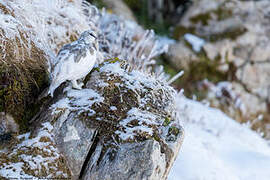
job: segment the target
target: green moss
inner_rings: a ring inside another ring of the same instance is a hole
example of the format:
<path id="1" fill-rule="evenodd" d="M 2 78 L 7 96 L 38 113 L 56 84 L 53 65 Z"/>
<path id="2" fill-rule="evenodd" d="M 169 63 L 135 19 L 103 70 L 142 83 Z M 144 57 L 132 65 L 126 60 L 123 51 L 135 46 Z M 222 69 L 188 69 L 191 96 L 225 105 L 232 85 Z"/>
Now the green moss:
<path id="1" fill-rule="evenodd" d="M 179 132 L 180 132 L 179 128 L 175 127 L 176 126 L 171 126 L 168 131 L 168 135 L 171 135 L 178 136 Z"/>
<path id="2" fill-rule="evenodd" d="M 104 101 L 101 103 L 94 103 L 91 108 L 93 110 L 97 113 L 92 116 L 88 116 L 88 112 L 86 111 L 80 114 L 79 118 L 86 123 L 86 125 L 92 128 L 98 127 L 100 136 L 103 137 L 109 148 L 111 146 L 112 136 L 120 143 L 121 139 L 115 135 L 115 131 L 119 128 L 119 121 L 127 117 L 127 112 L 133 107 L 139 107 L 138 97 L 137 93 L 132 90 L 125 87 L 118 85 L 124 83 L 122 78 L 118 76 L 113 74 L 109 75 L 101 71 L 100 77 L 104 82 L 108 84 L 108 86 L 101 88 L 103 89 L 99 91 L 102 92 L 101 96 L 104 97 Z M 105 62 L 99 65 L 98 69 L 106 64 L 119 62 L 123 63 L 126 62 L 117 58 L 112 58 L 114 59 L 110 59 L 103 61 Z M 111 110 L 110 107 L 115 106 L 117 110 Z M 87 81 L 92 77 L 90 75 Z M 103 119 L 103 121 L 97 120 L 98 119 Z M 136 138 L 143 138 L 142 136 L 140 137 L 139 136 Z"/>
<path id="3" fill-rule="evenodd" d="M 106 5 L 102 0 L 87 0 L 92 4 L 96 6 L 96 7 L 100 9 L 107 6 Z"/>
<path id="4" fill-rule="evenodd" d="M 216 9 L 208 11 L 204 13 L 199 14 L 190 18 L 190 21 L 194 24 L 189 27 L 179 26 L 177 26 L 174 30 L 173 36 L 176 40 L 177 39 L 181 38 L 184 34 L 189 33 L 196 35 L 210 42 L 214 42 L 219 41 L 225 39 L 229 39 L 234 40 L 238 37 L 244 34 L 247 30 L 246 28 L 242 27 L 229 28 L 225 30 L 222 32 L 216 33 L 212 33 L 208 35 L 204 35 L 197 31 L 196 26 L 197 24 L 201 24 L 205 26 L 209 25 L 210 20 L 221 21 L 225 20 L 229 18 L 232 18 L 233 14 L 231 9 L 225 8 L 224 9 L 224 5 L 225 4 L 221 5 Z"/>
<path id="5" fill-rule="evenodd" d="M 47 75 L 45 70 L 37 69 L 31 69 L 32 72 L 28 71 L 23 72 L 19 70 L 13 65 L 8 66 L 4 64 L 0 64 L 0 74 L 2 75 L 2 79 L 0 81 L 0 110 L 11 114 L 16 121 L 19 125 L 21 130 L 27 129 L 27 125 L 29 120 L 39 111 L 40 104 L 34 99 L 38 97 L 41 90 L 43 90 L 48 84 L 48 80 Z"/>
<path id="6" fill-rule="evenodd" d="M 155 132 L 154 134 L 153 132 L 153 137 L 155 141 L 160 142 L 161 142 L 161 138 L 157 132 Z"/>
<path id="7" fill-rule="evenodd" d="M 17 147 L 15 146 L 23 142 L 25 140 L 20 140 L 16 138 L 14 138 L 12 146 L 4 152 L 0 152 L 0 169 L 5 168 L 7 164 L 11 165 L 15 163 L 23 163 L 22 170 L 21 174 L 22 173 L 34 176 L 35 177 L 48 177 L 49 174 L 51 178 L 52 176 L 59 179 L 63 178 L 63 174 L 59 174 L 59 172 L 61 172 L 65 174 L 69 177 L 71 176 L 70 172 L 68 168 L 66 160 L 61 155 L 58 157 L 54 154 L 55 145 L 51 140 L 51 139 L 45 136 L 42 136 L 39 141 L 39 142 L 44 144 L 45 148 L 34 147 L 29 146 Z M 34 162 L 31 159 L 26 161 L 21 157 L 25 156 L 30 157 L 35 157 L 39 156 L 41 158 L 40 160 L 39 167 L 35 168 L 30 164 Z M 19 175 L 20 172 L 14 170 L 14 173 Z M 48 149 L 53 152 L 48 153 Z M 50 168 L 49 169 L 44 167 L 48 166 Z M 49 161 L 48 163 L 48 159 L 50 159 Z M 15 178 L 19 178 L 21 177 L 17 177 Z M 1 175 L 0 178 L 1 180 Z"/>
<path id="8" fill-rule="evenodd" d="M 169 117 L 165 117 L 165 119 L 163 123 L 163 126 L 168 126 L 171 122 L 170 118 Z"/>
<path id="9" fill-rule="evenodd" d="M 164 120 L 163 126 L 169 126 L 172 120 L 171 121 L 170 115 L 160 109 L 162 107 L 168 102 L 160 97 L 172 98 L 169 93 L 161 90 L 156 91 L 150 88 L 144 87 L 141 89 L 131 89 L 127 86 L 125 77 L 119 76 L 117 73 L 113 74 L 101 71 L 96 71 L 94 75 L 99 77 L 94 77 L 100 79 L 108 85 L 106 86 L 99 87 L 99 85 L 92 85 L 93 89 L 97 91 L 103 98 L 104 96 L 104 101 L 99 103 L 94 103 L 91 108 L 93 110 L 97 113 L 91 116 L 87 115 L 90 114 L 86 111 L 78 115 L 79 119 L 83 121 L 88 127 L 93 128 L 98 128 L 100 138 L 104 139 L 105 144 L 109 147 L 117 141 L 118 144 L 123 143 L 132 142 L 143 141 L 154 138 L 155 140 L 155 135 L 151 135 L 145 132 L 137 132 L 133 139 L 122 140 L 115 132 L 118 131 L 125 132 L 125 127 L 124 127 L 118 123 L 127 117 L 128 111 L 133 108 L 137 108 L 143 111 L 147 111 L 151 113 L 159 114 Z M 117 58 L 106 60 L 106 61 L 98 66 L 99 70 L 103 66 L 112 63 L 120 63 L 120 67 L 125 70 L 128 75 L 129 71 L 124 68 L 128 65 L 126 61 Z M 138 119 L 135 119 L 126 125 L 129 127 L 133 127 L 140 126 Z M 144 124 L 155 131 L 159 127 L 155 124 Z M 147 100 L 143 106 L 140 106 L 140 99 L 147 96 Z M 111 110 L 110 107 L 115 106 L 117 110 Z M 140 82 L 143 87 L 143 82 Z M 91 77 L 90 75 L 88 81 L 89 81 Z M 158 125 L 162 127 L 162 124 Z"/>
<path id="10" fill-rule="evenodd" d="M 43 51 L 35 46 L 35 44 L 28 39 L 26 39 L 26 36 L 22 31 L 19 38 L 17 36 L 15 40 L 10 40 L 4 37 L 0 37 L 6 41 L 5 46 L 0 49 L 0 111 L 3 111 L 12 115 L 16 122 L 19 124 L 20 130 L 26 130 L 28 127 L 28 122 L 34 115 L 38 111 L 37 102 L 37 98 L 40 93 L 48 86 L 48 78 L 46 70 L 46 57 Z M 21 44 L 23 43 L 27 44 L 24 46 Z M 28 47 L 29 43 L 32 45 Z"/>
<path id="11" fill-rule="evenodd" d="M 226 31 L 214 34 L 212 34 L 208 36 L 204 36 L 203 38 L 211 42 L 214 42 L 219 41 L 225 39 L 235 40 L 238 37 L 242 35 L 247 32 L 247 29 L 243 27 L 236 27 L 238 28 L 227 29 Z"/>
<path id="12" fill-rule="evenodd" d="M 185 95 L 190 98 L 192 98 L 195 94 L 199 101 L 200 100 L 204 99 L 207 95 L 207 91 L 198 88 L 198 83 L 199 83 L 205 79 L 207 79 L 213 83 L 217 83 L 221 81 L 227 81 L 236 80 L 236 72 L 237 68 L 232 62 L 228 61 L 226 63 L 229 67 L 228 71 L 225 72 L 220 70 L 221 62 L 220 58 L 222 57 L 220 55 L 216 57 L 216 58 L 212 60 L 207 57 L 203 51 L 198 54 L 197 53 L 198 59 L 199 60 L 190 61 L 187 66 L 187 68 L 183 68 L 184 72 L 183 76 L 175 81 L 173 84 L 174 87 L 178 89 L 184 89 L 185 91 Z M 174 68 L 174 66 L 170 65 L 166 59 L 167 58 L 163 57 L 164 59 L 159 63 L 164 66 L 164 71 L 169 74 L 170 74 L 172 78 L 173 76 L 179 72 L 179 70 Z"/>
<path id="13" fill-rule="evenodd" d="M 114 63 L 124 61 L 122 60 L 121 60 L 117 57 L 113 58 L 105 60 L 104 61 L 103 65 L 105 63 Z"/>
<path id="14" fill-rule="evenodd" d="M 227 29 L 225 31 L 217 33 L 213 33 L 208 35 L 201 35 L 198 33 L 197 33 L 195 28 L 193 27 L 189 27 L 189 28 L 182 26 L 177 26 L 174 31 L 174 33 L 173 38 L 178 39 L 184 36 L 184 34 L 189 33 L 196 35 L 210 42 L 216 42 L 225 39 L 235 40 L 240 36 L 247 32 L 247 29 L 243 27 L 239 27 Z"/>
<path id="15" fill-rule="evenodd" d="M 209 12 L 205 13 L 199 14 L 190 18 L 190 21 L 195 24 L 200 23 L 203 25 L 208 25 L 208 21 L 212 19 L 211 14 L 212 13 Z"/>
<path id="16" fill-rule="evenodd" d="M 173 37 L 174 39 L 178 39 L 184 36 L 184 34 L 188 33 L 195 34 L 196 36 L 196 31 L 194 27 L 177 26 L 176 26 L 173 33 Z"/>
<path id="17" fill-rule="evenodd" d="M 227 19 L 232 17 L 232 10 L 223 7 L 225 6 L 221 5 L 216 9 L 212 10 L 211 10 L 204 13 L 199 14 L 190 18 L 190 21 L 195 24 L 201 23 L 201 24 L 205 26 L 209 24 L 209 21 L 214 19 L 215 17 L 215 20 L 220 21 Z"/>

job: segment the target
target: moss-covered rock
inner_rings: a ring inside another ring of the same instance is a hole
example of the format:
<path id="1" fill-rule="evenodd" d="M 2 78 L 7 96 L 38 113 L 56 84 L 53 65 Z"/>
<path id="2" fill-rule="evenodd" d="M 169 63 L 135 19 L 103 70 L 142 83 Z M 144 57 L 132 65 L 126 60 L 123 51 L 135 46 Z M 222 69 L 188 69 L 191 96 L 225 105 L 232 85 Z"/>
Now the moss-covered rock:
<path id="1" fill-rule="evenodd" d="M 174 100 L 176 93 L 173 89 L 164 82 L 159 81 L 152 77 L 136 70 L 132 70 L 126 61 L 117 59 L 112 59 L 102 63 L 99 67 L 95 68 L 87 79 L 85 89 L 79 90 L 67 90 L 66 95 L 57 102 L 51 106 L 53 116 L 49 118 L 54 122 L 57 144 L 70 163 L 71 169 L 75 177 L 91 177 L 95 179 L 94 174 L 99 174 L 99 178 L 105 175 L 111 176 L 116 171 L 110 172 L 103 168 L 110 166 L 114 166 L 118 168 L 116 157 L 120 156 L 124 147 L 137 146 L 150 146 L 147 151 L 158 150 L 152 145 L 157 144 L 160 150 L 156 151 L 164 158 L 165 166 L 159 163 L 163 168 L 155 175 L 160 178 L 165 178 L 167 175 L 177 152 L 181 144 L 183 136 L 183 129 L 178 124 L 179 119 Z M 130 172 L 124 175 L 122 170 L 118 174 L 126 177 L 132 171 L 133 167 L 129 166 L 136 153 L 129 156 L 131 161 L 124 163 Z M 81 146 L 80 150 L 72 151 L 76 146 Z M 150 174 L 154 173 L 151 169 L 146 169 Z M 136 176 L 141 173 L 143 172 L 137 172 Z M 139 157 L 148 156 L 144 154 Z M 148 159 L 151 157 L 146 157 L 142 159 Z M 99 158 L 94 161 L 93 158 Z M 155 166 L 159 164 L 152 165 Z"/>
<path id="2" fill-rule="evenodd" d="M 52 137 L 52 126 L 48 123 L 44 123 L 38 131 L 37 135 L 31 137 L 29 133 L 23 134 L 18 136 L 14 136 L 13 143 L 4 146 L 4 148 L 0 152 L 0 177 L 2 176 L 9 179 L 16 178 L 34 178 L 38 177 L 51 178 L 70 178 L 70 172 L 66 163 L 66 161 L 56 148 L 55 142 Z M 1 145 L 5 145 L 3 141 L 1 141 Z"/>

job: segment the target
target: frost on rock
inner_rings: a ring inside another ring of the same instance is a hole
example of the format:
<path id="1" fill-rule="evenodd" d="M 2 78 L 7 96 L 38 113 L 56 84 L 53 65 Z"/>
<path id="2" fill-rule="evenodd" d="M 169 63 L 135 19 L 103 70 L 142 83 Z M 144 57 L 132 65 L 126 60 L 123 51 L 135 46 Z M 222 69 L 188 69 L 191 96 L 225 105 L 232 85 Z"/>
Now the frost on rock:
<path id="1" fill-rule="evenodd" d="M 42 124 L 42 128 L 38 131 L 37 136 L 31 137 L 30 133 L 23 134 L 16 137 L 17 144 L 12 147 L 5 148 L 4 150 L 0 152 L 0 177 L 11 178 L 33 178 L 37 177 L 58 178 L 66 178 L 70 176 L 70 172 L 66 165 L 62 155 L 58 151 L 54 142 L 52 132 L 53 126 L 47 122 Z"/>
<path id="2" fill-rule="evenodd" d="M 54 104 L 50 107 L 53 109 L 53 113 L 56 114 L 60 113 L 61 112 L 66 109 L 67 109 L 70 111 L 75 111 L 79 114 L 83 112 L 89 111 L 88 113 L 89 116 L 95 114 L 95 113 L 92 109 L 91 111 L 91 107 L 95 102 L 99 102 L 103 101 L 103 98 L 98 94 L 94 91 L 90 89 L 74 90 L 76 89 L 68 89 L 67 92 L 67 97 L 62 99 L 55 104 Z"/>
<path id="3" fill-rule="evenodd" d="M 66 89 L 65 95 L 59 100 L 51 106 L 51 120 L 54 124 L 56 141 L 58 147 L 68 161 L 72 174 L 76 178 L 81 177 L 84 179 L 102 179 L 106 177 L 114 177 L 116 172 L 118 178 L 123 179 L 128 178 L 138 164 L 137 159 L 141 159 L 142 163 L 140 168 L 136 170 L 136 177 L 146 173 L 148 178 L 155 176 L 165 180 L 176 156 L 183 138 L 183 130 L 179 124 L 179 116 L 175 109 L 175 105 L 174 98 L 176 94 L 175 90 L 164 82 L 158 80 L 153 76 L 147 76 L 142 72 L 131 68 L 127 61 L 116 59 L 111 59 L 98 66 L 85 80 L 86 84 L 85 89 L 80 90 Z M 129 157 L 118 158 L 131 147 L 138 148 L 148 148 L 144 151 L 139 153 L 129 153 Z M 120 161 L 128 161 L 121 165 L 128 169 L 126 174 L 120 167 Z M 163 161 L 155 161 L 154 153 L 162 157 Z M 113 172 L 109 170 L 113 165 L 115 169 Z M 134 163 L 134 166 L 129 165 Z"/>

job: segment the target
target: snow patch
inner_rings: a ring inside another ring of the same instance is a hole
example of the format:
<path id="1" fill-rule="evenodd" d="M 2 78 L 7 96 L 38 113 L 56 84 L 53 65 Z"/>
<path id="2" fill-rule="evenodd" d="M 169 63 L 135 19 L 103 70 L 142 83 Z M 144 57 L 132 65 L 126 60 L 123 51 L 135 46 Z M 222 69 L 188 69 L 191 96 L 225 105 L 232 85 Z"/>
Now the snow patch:
<path id="1" fill-rule="evenodd" d="M 158 123 L 156 121 L 157 117 L 151 113 L 146 111 L 143 111 L 137 108 L 133 108 L 127 112 L 127 118 L 120 121 L 122 122 L 118 123 L 125 128 L 125 132 L 124 132 L 117 130 L 116 132 L 122 140 L 134 139 L 134 136 L 139 134 L 142 133 L 146 133 L 150 136 L 154 135 L 153 134 L 153 130 L 152 126 L 154 125 L 158 125 Z M 131 126 L 132 122 L 137 124 Z"/>
<path id="2" fill-rule="evenodd" d="M 51 106 L 52 112 L 53 114 L 57 114 L 63 110 L 76 111 L 79 113 L 85 112 L 88 111 L 88 115 L 91 116 L 95 114 L 95 111 L 91 109 L 91 106 L 95 103 L 99 102 L 103 102 L 104 98 L 102 97 L 92 89 L 84 89 L 80 90 L 70 89 L 68 90 L 67 91 L 67 97 L 60 100 Z"/>
<path id="3" fill-rule="evenodd" d="M 192 46 L 193 50 L 196 52 L 200 52 L 201 50 L 201 49 L 205 43 L 205 40 L 194 35 L 188 33 L 184 35 L 185 40 L 189 42 Z"/>
<path id="4" fill-rule="evenodd" d="M 51 133 L 54 127 L 48 122 L 42 124 L 42 128 L 39 131 L 37 135 L 33 138 L 30 137 L 30 133 L 26 133 L 18 136 L 17 139 L 23 141 L 15 146 L 10 153 L 6 154 L 6 153 L 2 154 L 0 153 L 0 162 L 5 162 L 0 164 L 0 175 L 7 178 L 23 178 L 21 179 L 28 178 L 35 179 L 41 172 L 47 174 L 47 177 L 54 177 L 50 173 L 52 169 L 54 169 L 63 177 L 67 177 L 67 174 L 59 170 L 57 171 L 59 168 L 57 161 L 59 161 L 60 153 L 55 147 L 54 141 Z M 31 170 L 31 176 L 26 170 Z"/>
<path id="5" fill-rule="evenodd" d="M 183 97 L 178 97 L 178 110 L 185 121 L 185 137 L 184 142 L 180 150 L 179 155 L 169 175 L 169 180 L 180 180 L 178 179 L 189 180 L 193 179 L 200 180 L 251 180 L 268 180 L 270 176 L 270 148 L 266 141 L 247 127 L 238 123 L 224 114 L 219 110 L 207 107 L 198 102 L 187 99 Z"/>
<path id="6" fill-rule="evenodd" d="M 64 142 L 66 142 L 74 140 L 80 140 L 80 138 L 76 129 L 74 126 L 67 126 L 68 129 L 65 137 L 64 138 Z"/>

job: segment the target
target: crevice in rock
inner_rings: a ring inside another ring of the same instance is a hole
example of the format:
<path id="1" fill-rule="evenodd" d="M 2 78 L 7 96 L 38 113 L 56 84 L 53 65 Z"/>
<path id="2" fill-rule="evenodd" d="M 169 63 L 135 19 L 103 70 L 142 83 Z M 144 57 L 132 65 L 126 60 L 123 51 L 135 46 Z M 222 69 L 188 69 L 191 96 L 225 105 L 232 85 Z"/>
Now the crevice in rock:
<path id="1" fill-rule="evenodd" d="M 87 155 L 85 159 L 79 175 L 79 179 L 81 179 L 85 173 L 87 166 L 88 163 L 93 154 L 94 154 L 97 147 L 99 140 L 99 136 L 97 132 L 93 137 L 95 137 L 91 140 L 93 140 L 93 144 L 91 146 L 90 150 L 89 150 Z"/>

